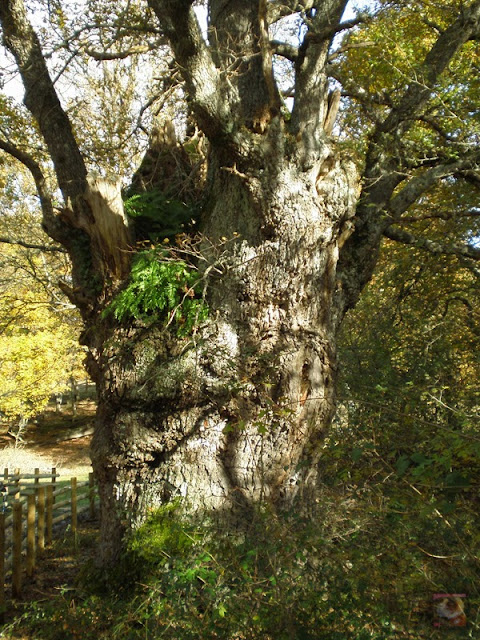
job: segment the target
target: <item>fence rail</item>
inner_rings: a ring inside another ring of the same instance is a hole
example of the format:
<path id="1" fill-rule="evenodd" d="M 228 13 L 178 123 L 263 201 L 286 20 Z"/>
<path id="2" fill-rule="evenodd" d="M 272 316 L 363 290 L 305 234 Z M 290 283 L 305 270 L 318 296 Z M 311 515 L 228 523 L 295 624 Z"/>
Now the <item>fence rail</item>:
<path id="1" fill-rule="evenodd" d="M 92 473 L 90 473 L 88 481 L 78 482 L 76 477 L 72 477 L 65 485 L 54 467 L 50 473 L 40 473 L 38 468 L 33 474 L 21 474 L 17 468 L 11 476 L 8 469 L 4 469 L 3 486 L 0 480 L 0 491 L 3 497 L 3 505 L 0 504 L 0 617 L 3 617 L 6 601 L 6 582 L 11 577 L 11 591 L 13 599 L 21 596 L 23 573 L 29 578 L 33 575 L 37 558 L 53 540 L 55 525 L 70 519 L 70 532 L 76 541 L 79 514 L 88 511 L 91 518 L 95 516 L 96 491 Z"/>

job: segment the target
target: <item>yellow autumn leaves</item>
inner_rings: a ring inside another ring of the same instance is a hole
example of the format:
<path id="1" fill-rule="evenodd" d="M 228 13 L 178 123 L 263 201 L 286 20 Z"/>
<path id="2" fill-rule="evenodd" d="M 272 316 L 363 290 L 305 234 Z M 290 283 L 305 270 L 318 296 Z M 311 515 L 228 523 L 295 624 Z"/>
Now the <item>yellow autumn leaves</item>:
<path id="1" fill-rule="evenodd" d="M 0 167 L 0 179 L 3 183 L 0 195 L 0 429 L 8 428 L 20 420 L 27 420 L 44 410 L 52 394 L 65 390 L 70 377 L 85 378 L 81 365 L 84 355 L 78 344 L 79 320 L 75 310 L 62 295 L 57 285 L 59 278 L 69 278 L 69 265 L 65 253 L 57 251 L 41 230 L 33 189 L 29 176 L 18 163 L 8 164 L 5 160 Z M 48 251 L 41 251 L 41 246 L 46 246 Z"/>
<path id="2" fill-rule="evenodd" d="M 0 334 L 0 407 L 2 422 L 11 422 L 21 418 L 28 419 L 42 411 L 46 406 L 52 394 L 66 389 L 69 375 L 76 373 L 80 366 L 81 355 L 74 330 L 46 304 L 39 302 L 35 293 L 28 293 L 24 299 L 8 310 L 8 317 L 1 317 L 3 328 Z"/>

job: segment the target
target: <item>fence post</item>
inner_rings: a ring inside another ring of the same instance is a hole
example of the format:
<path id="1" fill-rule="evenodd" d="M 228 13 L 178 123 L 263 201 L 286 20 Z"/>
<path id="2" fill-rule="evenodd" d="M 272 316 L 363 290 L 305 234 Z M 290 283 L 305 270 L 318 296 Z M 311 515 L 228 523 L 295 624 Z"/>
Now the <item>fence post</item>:
<path id="1" fill-rule="evenodd" d="M 53 494 L 52 492 L 53 500 L 53 505 L 55 502 L 55 497 L 54 493 L 56 489 L 56 467 L 53 467 L 52 470 L 52 482 Z"/>
<path id="2" fill-rule="evenodd" d="M 47 524 L 47 529 L 46 542 L 49 547 L 52 543 L 53 521 L 53 485 L 49 485 L 51 486 L 47 486 L 47 512 L 46 516 Z"/>
<path id="3" fill-rule="evenodd" d="M 35 518 L 36 512 L 35 505 L 36 507 L 35 493 L 27 496 L 27 546 L 26 569 L 27 576 L 31 577 L 33 574 L 35 566 Z"/>
<path id="4" fill-rule="evenodd" d="M 0 511 L 0 624 L 4 624 L 5 604 L 5 513 Z"/>
<path id="5" fill-rule="evenodd" d="M 41 487 L 38 489 L 37 504 L 38 511 L 37 532 L 37 547 L 39 552 L 43 552 L 45 548 L 45 487 Z"/>
<path id="6" fill-rule="evenodd" d="M 35 468 L 34 470 L 34 474 L 35 478 L 34 477 L 35 494 L 38 495 L 38 491 L 40 482 L 40 477 L 39 479 L 40 474 L 40 470 L 39 468 Z"/>
<path id="7" fill-rule="evenodd" d="M 21 557 L 22 543 L 22 504 L 19 502 L 14 502 L 13 507 L 13 554 L 12 563 L 12 597 L 16 598 L 21 596 L 22 580 L 22 561 Z"/>
<path id="8" fill-rule="evenodd" d="M 14 475 L 16 476 L 15 482 L 15 486 L 16 484 L 18 486 L 20 482 L 20 469 L 18 468 L 17 467 L 14 471 Z M 15 493 L 14 499 L 16 500 L 20 500 L 20 491 L 19 491 Z"/>
<path id="9" fill-rule="evenodd" d="M 94 476 L 93 472 L 89 472 L 89 514 L 92 520 L 95 516 L 95 489 Z"/>
<path id="10" fill-rule="evenodd" d="M 71 526 L 74 537 L 76 537 L 77 531 L 77 478 L 72 476 L 71 481 Z"/>

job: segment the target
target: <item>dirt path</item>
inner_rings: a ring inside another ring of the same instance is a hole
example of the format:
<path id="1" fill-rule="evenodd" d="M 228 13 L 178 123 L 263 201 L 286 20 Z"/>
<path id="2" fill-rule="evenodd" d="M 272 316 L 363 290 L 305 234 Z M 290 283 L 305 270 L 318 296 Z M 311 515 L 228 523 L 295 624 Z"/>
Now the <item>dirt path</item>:
<path id="1" fill-rule="evenodd" d="M 71 437 L 87 430 L 93 426 L 94 408 L 86 407 L 74 422 L 70 416 L 50 412 L 46 414 L 41 422 L 30 426 L 23 435 L 23 442 L 16 447 L 13 439 L 6 434 L 0 435 L 0 475 L 5 467 L 12 471 L 19 468 L 23 473 L 32 473 L 36 467 L 43 471 L 51 471 L 51 467 L 56 467 L 61 476 L 73 477 L 71 476 L 83 477 L 91 471 L 91 463 L 89 454 L 91 435 L 73 438 Z"/>
<path id="2" fill-rule="evenodd" d="M 22 445 L 16 448 L 13 444 L 4 445 L 0 450 L 0 472 L 7 467 L 11 473 L 16 469 L 20 469 L 22 473 L 32 473 L 36 467 L 45 472 L 50 471 L 55 466 L 59 475 L 69 477 L 83 477 L 91 471 L 91 464 L 89 451 L 91 435 L 77 439 L 48 445 L 40 444 Z"/>

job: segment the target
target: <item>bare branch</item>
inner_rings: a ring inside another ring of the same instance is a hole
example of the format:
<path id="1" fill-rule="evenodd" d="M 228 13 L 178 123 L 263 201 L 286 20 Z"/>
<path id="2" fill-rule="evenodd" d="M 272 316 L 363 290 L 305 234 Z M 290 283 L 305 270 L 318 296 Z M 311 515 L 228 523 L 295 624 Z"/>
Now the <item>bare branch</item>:
<path id="1" fill-rule="evenodd" d="M 407 224 L 436 219 L 447 220 L 465 218 L 474 217 L 472 218 L 480 217 L 480 209 L 474 208 L 470 210 L 461 212 L 443 211 L 436 211 L 433 213 L 414 216 L 402 216 L 397 222 L 400 224 Z"/>
<path id="2" fill-rule="evenodd" d="M 338 57 L 344 53 L 353 49 L 364 48 L 375 46 L 375 43 L 372 41 L 365 41 L 363 42 L 349 43 L 341 47 L 330 54 L 328 58 L 328 62 L 331 63 Z"/>
<path id="3" fill-rule="evenodd" d="M 440 255 L 453 255 L 465 258 L 469 258 L 475 260 L 480 260 L 480 249 L 469 245 L 453 244 L 448 245 L 432 240 L 414 235 L 405 231 L 394 228 L 390 226 L 383 231 L 384 236 L 399 243 L 411 245 L 419 249 L 425 250 L 433 254 Z"/>
<path id="4" fill-rule="evenodd" d="M 38 250 L 43 252 L 47 252 L 66 253 L 66 250 L 64 248 L 57 246 L 40 244 L 30 243 L 24 241 L 19 239 L 14 239 L 2 236 L 0 236 L 0 243 L 15 245 L 30 249 Z"/>
<path id="5" fill-rule="evenodd" d="M 161 46 L 166 44 L 164 39 L 157 40 L 158 41 L 142 45 L 138 44 L 123 50 L 115 51 L 97 51 L 91 48 L 87 47 L 84 48 L 85 53 L 97 61 L 105 61 L 123 59 L 131 56 L 149 52 L 156 49 Z"/>
<path id="6" fill-rule="evenodd" d="M 359 102 L 364 109 L 368 110 L 372 120 L 375 121 L 379 121 L 378 114 L 371 112 L 370 114 L 370 107 L 373 105 L 392 107 L 392 101 L 390 95 L 384 90 L 381 92 L 369 93 L 364 89 L 356 85 L 351 81 L 346 82 L 344 77 L 338 73 L 338 67 L 335 65 L 328 65 L 327 70 L 329 77 L 330 77 L 338 81 L 342 86 L 342 96 L 349 97 Z"/>

